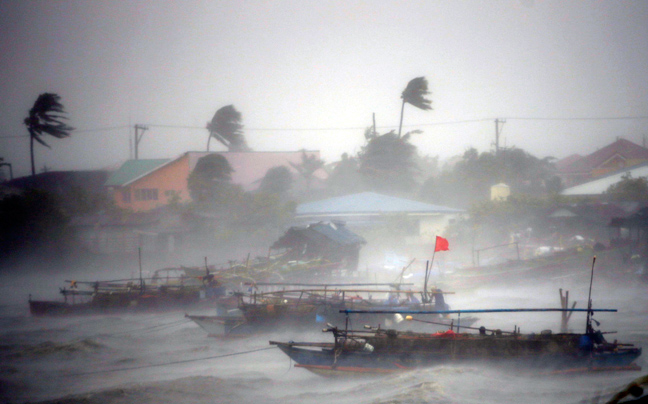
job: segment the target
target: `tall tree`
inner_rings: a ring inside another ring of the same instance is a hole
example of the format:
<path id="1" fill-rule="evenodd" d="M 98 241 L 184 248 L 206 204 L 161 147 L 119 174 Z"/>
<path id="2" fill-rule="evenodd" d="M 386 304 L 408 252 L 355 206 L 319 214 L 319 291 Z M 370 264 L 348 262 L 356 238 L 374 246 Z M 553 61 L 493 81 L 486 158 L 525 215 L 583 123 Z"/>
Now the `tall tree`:
<path id="1" fill-rule="evenodd" d="M 229 151 L 250 151 L 243 134 L 242 116 L 240 112 L 236 110 L 233 105 L 228 105 L 217 110 L 213 118 L 207 125 L 209 132 L 209 136 L 207 144 L 207 151 L 209 151 L 210 141 L 212 137 L 227 147 Z"/>
<path id="2" fill-rule="evenodd" d="M 75 129 L 64 122 L 66 120 L 64 107 L 60 101 L 61 97 L 53 93 L 44 93 L 39 95 L 29 112 L 28 116 L 25 118 L 24 123 L 27 127 L 30 135 L 30 152 L 32 176 L 35 175 L 34 146 L 34 140 L 42 145 L 51 148 L 43 139 L 43 135 L 49 135 L 59 139 L 69 137 L 71 131 Z"/>
<path id="3" fill-rule="evenodd" d="M 306 182 L 306 187 L 309 191 L 311 185 L 313 176 L 316 171 L 324 166 L 325 162 L 317 157 L 315 154 L 307 154 L 305 149 L 302 149 L 301 162 L 300 164 L 295 164 L 291 162 L 290 165 L 297 170 L 300 175 L 304 178 Z"/>
<path id="4" fill-rule="evenodd" d="M 422 110 L 428 110 L 432 109 L 431 104 L 431 100 L 426 99 L 425 96 L 430 93 L 428 90 L 428 83 L 425 77 L 419 77 L 411 80 L 403 91 L 401 95 L 402 102 L 401 113 L 398 135 L 400 138 L 402 128 L 405 104 L 408 103 Z"/>
<path id="5" fill-rule="evenodd" d="M 358 159 L 345 153 L 341 154 L 341 160 L 335 165 L 327 180 L 327 185 L 331 193 L 335 195 L 341 195 L 360 192 L 364 189 L 364 184 L 359 169 Z"/>
<path id="6" fill-rule="evenodd" d="M 226 158 L 218 154 L 210 154 L 199 159 L 194 169 L 188 177 L 188 186 L 191 198 L 195 201 L 200 202 L 214 202 L 219 194 L 219 190 L 227 187 L 230 183 L 233 170 Z"/>
<path id="7" fill-rule="evenodd" d="M 289 192 L 293 181 L 292 176 L 289 170 L 286 166 L 278 166 L 271 168 L 267 171 L 258 188 L 261 193 L 284 195 Z"/>
<path id="8" fill-rule="evenodd" d="M 408 192 L 412 190 L 416 184 L 416 177 L 419 173 L 415 159 L 416 153 L 416 147 L 409 142 L 411 132 L 407 133 L 400 138 L 394 131 L 381 135 L 375 135 L 368 130 L 365 134 L 367 144 L 361 150 L 358 156 L 360 167 L 360 172 L 370 185 L 372 189 L 385 191 Z"/>

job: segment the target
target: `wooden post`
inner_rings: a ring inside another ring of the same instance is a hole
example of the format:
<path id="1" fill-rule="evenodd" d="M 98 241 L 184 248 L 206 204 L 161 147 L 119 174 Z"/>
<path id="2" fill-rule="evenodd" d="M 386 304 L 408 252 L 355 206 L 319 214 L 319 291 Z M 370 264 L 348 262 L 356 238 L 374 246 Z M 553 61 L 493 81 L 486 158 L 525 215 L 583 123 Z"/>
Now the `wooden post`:
<path id="1" fill-rule="evenodd" d="M 571 316 L 574 312 L 567 312 L 563 311 L 561 314 L 561 333 L 568 333 L 568 323 Z M 559 291 L 561 302 L 561 309 L 568 309 L 569 303 L 569 291 L 565 291 L 565 295 L 563 295 L 562 287 Z M 571 308 L 574 309 L 576 305 L 574 301 Z"/>

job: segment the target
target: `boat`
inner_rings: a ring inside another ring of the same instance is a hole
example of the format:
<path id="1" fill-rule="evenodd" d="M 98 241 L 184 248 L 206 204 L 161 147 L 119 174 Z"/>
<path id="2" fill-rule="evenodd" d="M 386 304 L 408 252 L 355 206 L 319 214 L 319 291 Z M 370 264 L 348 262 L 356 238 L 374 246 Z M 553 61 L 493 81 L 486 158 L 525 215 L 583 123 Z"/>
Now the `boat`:
<path id="1" fill-rule="evenodd" d="M 402 284 L 392 289 L 348 289 L 338 287 L 350 285 L 322 285 L 318 288 L 308 289 L 282 290 L 262 293 L 240 294 L 238 308 L 225 313 L 221 312 L 214 316 L 194 315 L 184 315 L 195 322 L 211 336 L 218 336 L 236 334 L 253 334 L 286 329 L 301 330 L 312 330 L 327 322 L 337 323 L 348 320 L 354 323 L 371 324 L 375 326 L 391 327 L 404 330 L 434 330 L 440 327 L 452 326 L 458 320 L 437 314 L 424 315 L 419 323 L 410 322 L 406 323 L 397 311 L 422 310 L 434 308 L 448 308 L 441 290 L 434 289 L 427 300 L 425 293 L 408 290 L 401 290 Z M 467 317 L 460 321 L 466 326 L 470 326 L 479 320 L 475 317 Z M 357 314 L 340 314 L 340 310 L 357 309 Z M 379 310 L 392 310 L 389 314 L 376 313 Z M 424 303 L 415 298 L 415 294 L 420 294 Z"/>
<path id="2" fill-rule="evenodd" d="M 509 365 L 527 370 L 570 371 L 640 370 L 634 362 L 641 354 L 641 349 L 632 345 L 606 341 L 602 332 L 591 328 L 589 315 L 595 311 L 617 311 L 604 309 L 500 309 L 496 310 L 454 310 L 447 313 L 482 313 L 498 311 L 588 311 L 588 325 L 586 333 L 553 333 L 548 330 L 539 333 L 521 334 L 517 329 L 511 332 L 504 332 L 480 327 L 478 333 L 471 333 L 450 329 L 442 332 L 430 333 L 407 332 L 371 327 L 361 330 L 340 329 L 329 324 L 323 331 L 333 334 L 333 342 L 285 342 L 269 341 L 296 362 L 296 366 L 324 376 L 338 376 L 352 374 L 385 374 L 441 365 L 487 363 L 493 365 Z"/>
<path id="3" fill-rule="evenodd" d="M 564 318 L 568 312 L 587 312 L 585 333 L 562 332 L 555 334 L 548 329 L 538 333 L 522 334 L 517 327 L 511 332 L 489 329 L 481 326 L 478 333 L 462 332 L 461 325 L 442 332 L 428 333 L 406 332 L 367 325 L 363 330 L 350 330 L 348 318 L 344 330 L 330 324 L 321 331 L 333 334 L 333 342 L 284 342 L 270 341 L 271 345 L 277 346 L 300 367 L 325 376 L 353 374 L 384 374 L 440 365 L 486 363 L 490 365 L 506 365 L 525 370 L 543 369 L 550 372 L 572 372 L 618 370 L 641 370 L 634 361 L 641 355 L 642 349 L 631 344 L 606 341 L 603 332 L 594 329 L 592 323 L 601 324 L 592 318 L 595 312 L 616 312 L 616 309 L 593 309 L 591 297 L 595 258 L 592 262 L 587 309 L 567 308 L 567 300 L 561 295 L 562 308 L 539 308 L 468 310 L 405 311 L 373 311 L 374 315 L 392 313 L 407 316 L 406 320 L 414 320 L 413 315 L 428 314 L 454 314 L 508 312 L 562 312 Z M 362 314 L 367 311 L 345 309 L 340 312 L 347 315 L 355 313 Z"/>
<path id="4" fill-rule="evenodd" d="M 208 269 L 179 267 L 181 268 L 164 268 L 155 271 L 151 278 L 138 278 L 102 281 L 86 281 L 66 280 L 67 286 L 60 289 L 60 293 L 63 297 L 63 301 L 36 300 L 29 296 L 30 313 L 35 316 L 54 315 L 73 315 L 107 313 L 129 311 L 153 311 L 174 309 L 191 306 L 207 300 L 232 299 L 227 296 L 226 288 L 215 279 Z"/>

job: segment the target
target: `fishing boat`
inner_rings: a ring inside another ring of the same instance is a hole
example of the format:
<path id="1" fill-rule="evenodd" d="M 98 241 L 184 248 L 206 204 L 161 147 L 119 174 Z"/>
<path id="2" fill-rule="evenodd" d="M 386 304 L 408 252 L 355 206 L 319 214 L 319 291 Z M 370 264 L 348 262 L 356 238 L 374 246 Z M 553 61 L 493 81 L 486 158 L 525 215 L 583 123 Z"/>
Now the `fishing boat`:
<path id="1" fill-rule="evenodd" d="M 187 307 L 206 300 L 227 299 L 226 290 L 212 275 L 208 269 L 180 267 L 182 268 L 165 268 L 155 271 L 152 277 L 113 280 L 107 281 L 86 281 L 66 280 L 67 286 L 60 289 L 60 293 L 63 297 L 63 301 L 33 300 L 30 294 L 29 301 L 30 313 L 34 316 L 91 314 L 126 311 L 153 310 L 163 310 Z"/>
<path id="2" fill-rule="evenodd" d="M 438 326 L 446 328 L 458 320 L 438 314 L 424 315 L 420 323 L 404 322 L 398 311 L 423 310 L 436 307 L 447 308 L 442 291 L 437 289 L 428 294 L 431 298 L 425 299 L 426 293 L 400 289 L 403 284 L 391 289 L 341 288 L 339 286 L 367 286 L 371 284 L 339 285 L 311 285 L 319 288 L 307 289 L 283 290 L 245 295 L 239 294 L 239 304 L 237 310 L 231 310 L 227 313 L 220 313 L 215 316 L 193 315 L 185 315 L 213 336 L 236 334 L 249 334 L 287 329 L 300 330 L 312 330 L 327 322 L 339 323 L 348 320 L 354 323 L 370 324 L 404 330 L 435 330 Z M 466 317 L 461 322 L 468 327 L 479 319 L 475 317 Z M 341 310 L 354 309 L 359 312 L 353 314 L 340 314 Z M 377 313 L 380 310 L 392 310 L 387 314 Z M 426 304 L 414 296 L 418 293 Z"/>
<path id="3" fill-rule="evenodd" d="M 469 333 L 450 329 L 444 332 L 430 333 L 403 332 L 390 329 L 374 328 L 359 330 L 339 329 L 329 324 L 323 331 L 333 334 L 333 342 L 282 342 L 270 341 L 270 345 L 276 345 L 300 367 L 325 376 L 349 374 L 377 374 L 398 372 L 439 365 L 484 363 L 517 366 L 527 369 L 546 369 L 550 371 L 603 370 L 639 370 L 634 362 L 641 354 L 641 349 L 632 345 L 606 341 L 602 332 L 592 329 L 590 325 L 585 333 L 553 333 L 546 331 L 535 334 L 521 334 L 516 330 L 508 333 L 479 327 L 479 333 Z M 586 309 L 520 309 L 507 311 L 586 311 Z M 485 313 L 497 310 L 463 310 L 448 313 Z M 588 311 L 615 311 L 602 309 Z"/>
<path id="4" fill-rule="evenodd" d="M 413 315 L 428 314 L 455 314 L 505 312 L 559 312 L 565 313 L 587 312 L 585 333 L 562 332 L 555 334 L 548 330 L 530 334 L 521 334 L 516 326 L 512 333 L 478 327 L 479 333 L 462 332 L 461 324 L 444 332 L 430 333 L 407 332 L 368 326 L 361 330 L 349 330 L 347 321 L 343 330 L 330 324 L 323 331 L 333 334 L 333 342 L 269 342 L 278 347 L 301 367 L 322 375 L 388 373 L 446 364 L 483 363 L 514 366 L 529 369 L 543 368 L 553 371 L 641 370 L 634 362 L 641 354 L 641 348 L 615 341 L 609 343 L 600 330 L 595 330 L 592 323 L 601 324 L 592 318 L 595 312 L 616 312 L 616 309 L 593 309 L 591 297 L 595 258 L 592 265 L 587 309 L 566 308 L 567 302 L 561 298 L 564 308 L 541 308 L 470 310 L 418 311 L 399 311 L 398 315 L 406 315 L 408 320 L 414 320 Z M 364 310 L 341 310 L 344 314 L 364 313 Z M 373 313 L 396 313 L 393 311 L 374 311 Z"/>

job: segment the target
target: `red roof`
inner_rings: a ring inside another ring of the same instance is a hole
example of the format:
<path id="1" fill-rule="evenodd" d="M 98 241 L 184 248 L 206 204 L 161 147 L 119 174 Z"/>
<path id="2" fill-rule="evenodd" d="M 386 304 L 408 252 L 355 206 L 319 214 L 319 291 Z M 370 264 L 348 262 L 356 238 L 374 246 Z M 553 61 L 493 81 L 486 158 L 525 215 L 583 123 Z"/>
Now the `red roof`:
<path id="1" fill-rule="evenodd" d="M 562 172 L 563 171 L 572 164 L 576 161 L 584 157 L 578 154 L 573 154 L 571 155 L 566 157 L 555 162 L 555 166 L 557 170 Z"/>
<path id="2" fill-rule="evenodd" d="M 629 160 L 648 160 L 648 149 L 634 143 L 625 139 L 621 138 L 607 146 L 592 153 L 565 166 L 559 170 L 563 173 L 588 173 L 600 166 L 607 161 L 617 155 Z"/>

